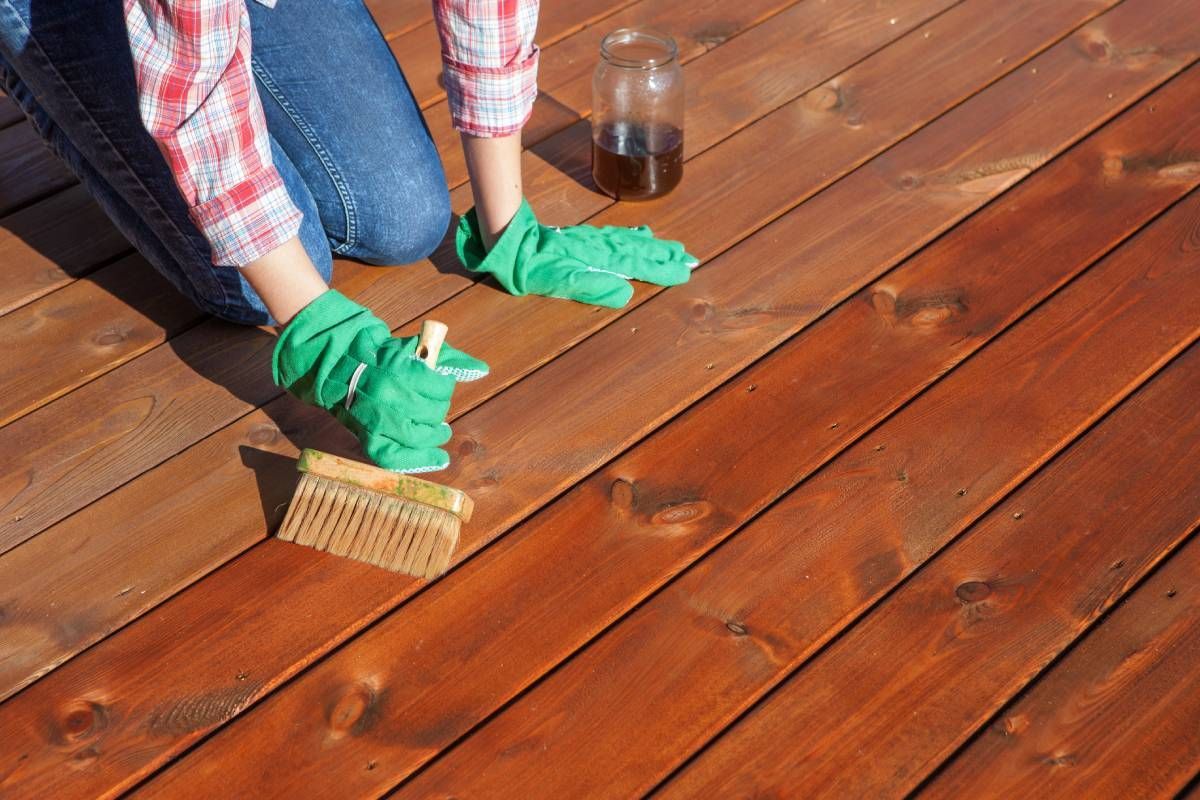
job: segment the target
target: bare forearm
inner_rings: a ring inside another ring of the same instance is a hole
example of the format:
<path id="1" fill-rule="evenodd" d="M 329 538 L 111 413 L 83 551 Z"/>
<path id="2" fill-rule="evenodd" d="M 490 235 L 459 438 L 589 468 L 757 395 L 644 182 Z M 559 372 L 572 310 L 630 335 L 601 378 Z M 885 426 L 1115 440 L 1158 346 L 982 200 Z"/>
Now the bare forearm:
<path id="1" fill-rule="evenodd" d="M 281 246 L 243 267 L 242 273 L 257 293 L 278 323 L 284 325 L 310 302 L 327 290 L 328 286 L 313 264 L 298 237 L 293 237 Z"/>
<path id="2" fill-rule="evenodd" d="M 486 247 L 490 249 L 520 207 L 523 195 L 521 168 L 521 135 L 519 132 L 505 137 L 483 138 L 462 134 L 461 138 L 472 188 L 476 211 Z"/>

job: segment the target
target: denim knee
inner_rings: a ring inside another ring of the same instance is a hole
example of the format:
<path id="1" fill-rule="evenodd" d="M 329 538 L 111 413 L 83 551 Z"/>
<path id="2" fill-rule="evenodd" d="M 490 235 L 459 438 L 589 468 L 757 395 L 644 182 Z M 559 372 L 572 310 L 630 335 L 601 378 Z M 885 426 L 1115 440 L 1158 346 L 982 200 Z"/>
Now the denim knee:
<path id="1" fill-rule="evenodd" d="M 398 176 L 393 180 L 379 180 L 372 188 L 371 196 L 357 203 L 356 224 L 357 231 L 353 248 L 347 254 L 374 265 L 395 265 L 412 263 L 430 255 L 442 241 L 450 224 L 451 214 L 449 194 L 441 168 L 430 171 L 436 174 L 420 179 L 412 175 Z"/>

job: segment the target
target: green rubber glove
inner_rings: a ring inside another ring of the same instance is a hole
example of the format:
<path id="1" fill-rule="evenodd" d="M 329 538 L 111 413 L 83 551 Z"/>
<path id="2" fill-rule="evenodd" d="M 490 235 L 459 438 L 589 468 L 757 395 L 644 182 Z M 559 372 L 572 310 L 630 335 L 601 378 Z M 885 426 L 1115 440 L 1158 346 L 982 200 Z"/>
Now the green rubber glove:
<path id="1" fill-rule="evenodd" d="M 624 306 L 632 296 L 633 288 L 629 281 L 636 280 L 667 286 L 682 284 L 689 279 L 691 270 L 700 263 L 678 242 L 656 239 L 648 227 L 627 228 L 610 226 L 599 228 L 584 225 L 561 228 L 542 226 L 536 219 L 527 201 L 523 200 L 518 211 L 490 252 L 485 250 L 474 208 L 460 219 L 456 237 L 458 257 L 469 270 L 492 274 L 504 288 L 513 295 L 537 294 L 615 308 Z"/>
<path id="2" fill-rule="evenodd" d="M 452 433 L 445 421 L 456 382 L 479 379 L 488 373 L 487 364 L 444 344 L 434 369 L 417 358 L 418 337 L 393 338 L 387 325 L 367 309 L 331 289 L 310 303 L 287 324 L 276 343 L 272 363 L 274 381 L 300 399 L 329 411 L 358 438 L 367 456 L 381 467 L 406 473 L 429 472 L 448 467 L 450 457 L 442 448 Z"/>

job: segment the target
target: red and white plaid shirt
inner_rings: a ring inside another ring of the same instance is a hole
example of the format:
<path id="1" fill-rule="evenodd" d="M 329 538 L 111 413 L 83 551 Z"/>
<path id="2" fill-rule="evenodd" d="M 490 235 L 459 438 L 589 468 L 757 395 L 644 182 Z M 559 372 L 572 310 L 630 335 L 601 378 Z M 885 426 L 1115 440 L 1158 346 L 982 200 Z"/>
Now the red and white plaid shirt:
<path id="1" fill-rule="evenodd" d="M 136 73 L 141 118 L 165 156 L 194 221 L 212 245 L 214 263 L 242 266 L 275 249 L 297 233 L 302 215 L 291 200 L 272 161 L 264 116 L 250 68 L 251 32 L 245 0 L 124 0 L 126 24 Z M 433 0 L 435 21 L 441 38 L 444 81 L 456 129 L 485 138 L 518 132 L 529 117 L 536 94 L 538 50 L 533 40 L 538 16 L 538 0 Z M 272 8 L 278 0 L 256 0 Z"/>

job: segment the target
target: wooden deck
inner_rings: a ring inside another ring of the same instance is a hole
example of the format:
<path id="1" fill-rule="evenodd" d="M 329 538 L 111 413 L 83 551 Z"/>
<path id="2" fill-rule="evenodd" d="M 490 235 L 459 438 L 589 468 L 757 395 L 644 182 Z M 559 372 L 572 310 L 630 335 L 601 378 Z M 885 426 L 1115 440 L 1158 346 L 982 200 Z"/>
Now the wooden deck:
<path id="1" fill-rule="evenodd" d="M 0 510 L 0 798 L 515 797 L 1011 797 L 1132 798 L 1200 795 L 1200 248 L 1200 13 L 1190 0 L 585 0 L 543 4 L 541 97 L 526 135 L 527 193 L 547 223 L 649 224 L 704 259 L 689 285 L 663 291 L 642 285 L 622 311 L 507 295 L 456 270 L 446 252 L 402 270 L 338 263 L 335 283 L 407 334 L 427 315 L 449 322 L 457 345 L 491 362 L 492 378 L 462 387 L 454 408 L 453 467 L 437 479 L 469 490 L 478 505 L 453 571 L 431 585 L 271 539 L 296 481 L 293 458 L 302 445 L 355 455 L 352 437 L 271 384 L 271 335 L 210 320 L 174 295 L 120 236 L 4 99 L 0 118 Z M 627 23 L 653 23 L 678 37 L 689 87 L 685 183 L 661 202 L 615 205 L 590 188 L 588 137 L 590 74 L 601 33 Z M 442 149 L 457 211 L 471 202 L 442 93 L 428 0 L 372 0 Z"/>

